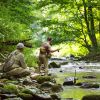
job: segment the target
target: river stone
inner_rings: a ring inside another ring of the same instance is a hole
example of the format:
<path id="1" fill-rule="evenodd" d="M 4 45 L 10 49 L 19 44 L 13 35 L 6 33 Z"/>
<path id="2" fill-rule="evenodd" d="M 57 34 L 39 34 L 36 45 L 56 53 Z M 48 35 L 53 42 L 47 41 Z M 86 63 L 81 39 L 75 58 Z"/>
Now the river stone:
<path id="1" fill-rule="evenodd" d="M 52 100 L 61 100 L 61 98 L 59 94 L 55 93 L 56 94 L 51 94 L 51 96 Z"/>
<path id="2" fill-rule="evenodd" d="M 30 79 L 27 79 L 23 80 L 23 85 L 32 85 L 33 83 Z"/>
<path id="3" fill-rule="evenodd" d="M 100 100 L 100 95 L 85 95 L 87 96 L 83 96 L 82 100 Z"/>
<path id="4" fill-rule="evenodd" d="M 61 92 L 59 91 L 63 90 L 62 85 L 60 84 L 54 84 L 51 89 L 53 93 L 54 92 Z"/>
<path id="5" fill-rule="evenodd" d="M 30 94 L 23 93 L 19 93 L 18 96 L 24 100 L 33 100 L 33 96 Z"/>
<path id="6" fill-rule="evenodd" d="M 47 87 L 45 88 L 51 88 L 54 84 L 54 83 L 47 81 L 49 82 L 46 82 L 42 83 L 40 87 L 43 88 Z"/>
<path id="7" fill-rule="evenodd" d="M 11 98 L 16 97 L 18 96 L 14 94 L 0 94 L 0 96 L 2 99 L 0 100 L 3 100 L 7 98 Z"/>
<path id="8" fill-rule="evenodd" d="M 79 82 L 74 85 L 78 86 L 81 86 L 82 84 L 82 82 Z"/>
<path id="9" fill-rule="evenodd" d="M 38 76 L 34 79 L 40 84 L 47 81 L 52 81 L 53 79 L 53 77 L 51 76 Z"/>
<path id="10" fill-rule="evenodd" d="M 99 84 L 87 83 L 88 82 L 84 83 L 86 82 L 82 83 L 81 88 L 99 88 Z"/>
<path id="11" fill-rule="evenodd" d="M 63 85 L 74 85 L 76 82 L 76 78 L 74 77 L 68 77 L 66 78 L 65 79 Z"/>
<path id="12" fill-rule="evenodd" d="M 67 65 L 69 63 L 67 61 L 65 62 L 60 63 L 60 65 Z"/>
<path id="13" fill-rule="evenodd" d="M 14 97 L 16 98 L 8 98 L 3 100 L 24 100 L 19 97 Z M 0 98 L 0 100 L 1 100 L 1 99 Z"/>
<path id="14" fill-rule="evenodd" d="M 45 93 L 46 94 L 37 94 L 36 96 L 36 94 L 32 97 L 34 97 L 34 100 L 52 100 L 51 96 L 50 95 Z"/>
<path id="15" fill-rule="evenodd" d="M 61 66 L 55 62 L 51 62 L 48 66 L 50 67 L 48 68 L 60 68 Z"/>
<path id="16" fill-rule="evenodd" d="M 36 94 L 36 90 L 34 89 L 24 89 L 20 92 L 33 95 L 34 94 Z"/>
<path id="17" fill-rule="evenodd" d="M 83 78 L 92 79 L 93 79 L 97 77 L 93 75 L 89 75 L 87 76 L 83 76 Z"/>

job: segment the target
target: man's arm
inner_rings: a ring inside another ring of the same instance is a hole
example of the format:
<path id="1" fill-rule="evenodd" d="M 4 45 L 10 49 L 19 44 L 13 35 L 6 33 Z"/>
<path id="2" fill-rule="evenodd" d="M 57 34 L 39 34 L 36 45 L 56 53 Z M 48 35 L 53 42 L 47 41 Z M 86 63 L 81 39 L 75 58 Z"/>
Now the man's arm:
<path id="1" fill-rule="evenodd" d="M 55 49 L 57 50 L 50 50 L 51 53 L 58 51 L 58 53 L 60 49 Z"/>
<path id="2" fill-rule="evenodd" d="M 22 68 L 27 68 L 27 66 L 24 59 L 24 55 L 22 53 L 20 56 L 20 63 Z"/>

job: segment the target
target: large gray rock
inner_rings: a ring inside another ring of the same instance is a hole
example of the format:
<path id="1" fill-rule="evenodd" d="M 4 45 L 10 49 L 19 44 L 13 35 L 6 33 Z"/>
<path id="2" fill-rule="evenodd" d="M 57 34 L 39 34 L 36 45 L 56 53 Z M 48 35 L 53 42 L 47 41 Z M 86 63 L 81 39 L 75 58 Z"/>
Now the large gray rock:
<path id="1" fill-rule="evenodd" d="M 49 64 L 49 68 L 60 68 L 61 66 L 55 62 L 52 62 Z"/>
<path id="2" fill-rule="evenodd" d="M 76 78 L 74 77 L 68 77 L 66 78 L 65 79 L 63 85 L 74 85 L 76 82 Z"/>
<path id="3" fill-rule="evenodd" d="M 45 82 L 41 84 L 40 88 L 43 90 L 44 89 L 45 90 L 49 90 L 47 91 L 51 90 L 50 91 L 52 90 L 52 92 L 59 92 L 63 89 L 62 88 L 61 84 L 55 84 L 51 82 Z"/>

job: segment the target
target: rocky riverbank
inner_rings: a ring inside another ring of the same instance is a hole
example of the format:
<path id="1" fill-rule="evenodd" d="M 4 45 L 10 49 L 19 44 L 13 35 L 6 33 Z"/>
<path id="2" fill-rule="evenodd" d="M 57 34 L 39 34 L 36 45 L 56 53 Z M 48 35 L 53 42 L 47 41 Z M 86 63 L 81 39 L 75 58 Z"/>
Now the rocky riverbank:
<path id="1" fill-rule="evenodd" d="M 62 90 L 62 88 L 60 84 L 57 84 L 54 78 L 55 77 L 49 76 L 37 76 L 33 78 L 31 78 L 28 76 L 29 77 L 24 78 L 26 77 L 18 79 L 14 79 L 0 78 L 0 100 L 59 100 L 60 98 L 58 94 L 57 93 Z"/>
<path id="2" fill-rule="evenodd" d="M 79 60 L 91 61 L 96 62 L 100 62 L 100 52 L 95 52 L 97 53 L 89 53 L 89 54 L 85 56 L 80 58 Z"/>

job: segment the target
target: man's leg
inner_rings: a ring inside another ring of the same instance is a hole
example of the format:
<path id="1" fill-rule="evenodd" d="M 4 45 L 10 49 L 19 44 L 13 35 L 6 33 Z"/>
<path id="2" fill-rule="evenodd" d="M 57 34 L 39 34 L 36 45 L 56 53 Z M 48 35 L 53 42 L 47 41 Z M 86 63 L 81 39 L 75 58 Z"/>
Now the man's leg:
<path id="1" fill-rule="evenodd" d="M 29 75 L 30 75 L 30 71 L 27 69 L 20 68 L 17 68 L 13 69 L 10 71 L 5 74 L 7 74 L 11 76 L 22 77 Z"/>
<path id="2" fill-rule="evenodd" d="M 44 62 L 45 71 L 45 75 L 48 75 L 48 58 L 46 56 Z"/>

